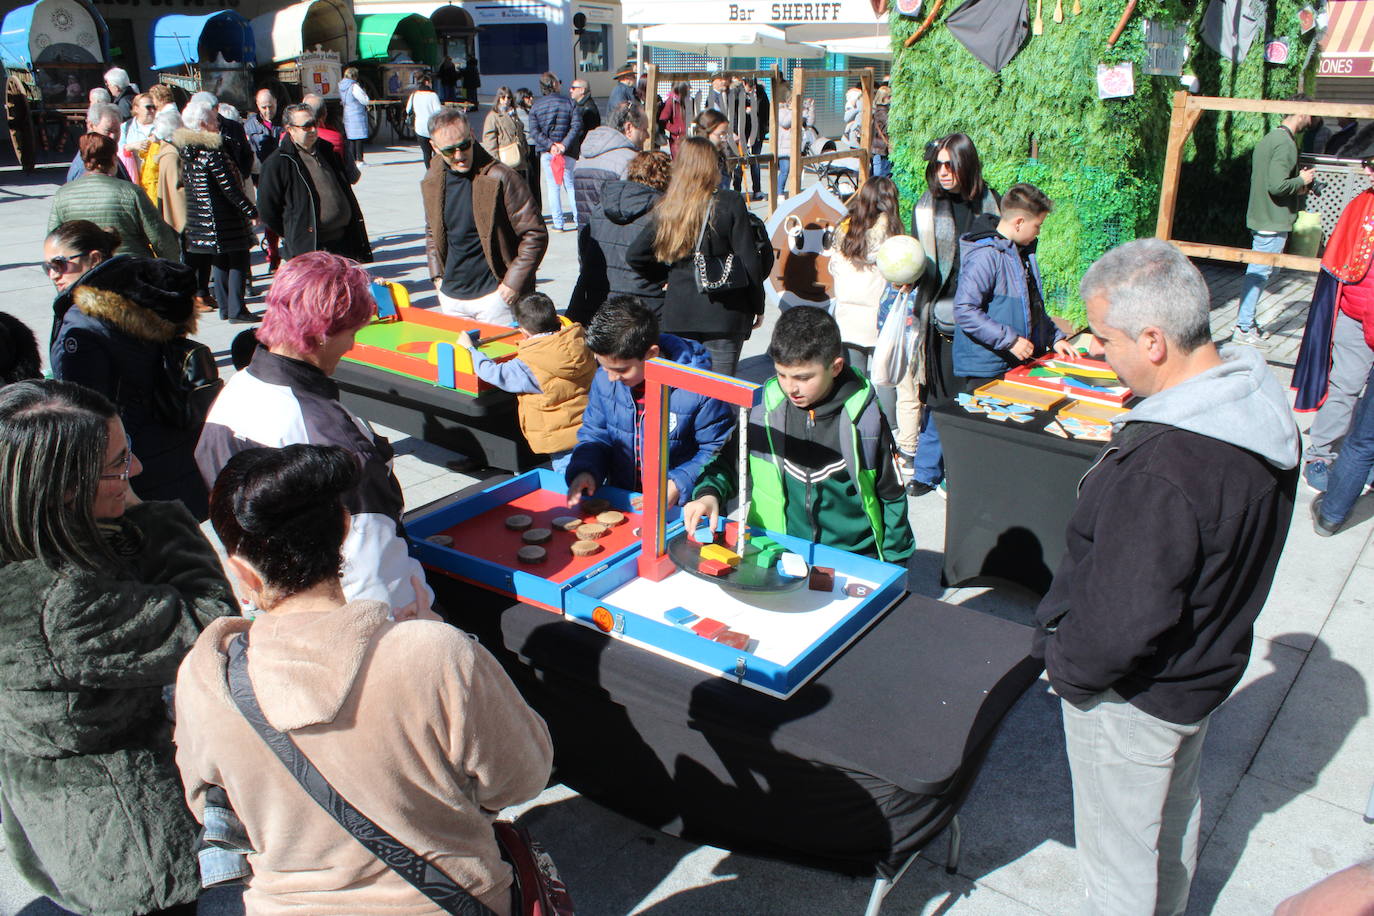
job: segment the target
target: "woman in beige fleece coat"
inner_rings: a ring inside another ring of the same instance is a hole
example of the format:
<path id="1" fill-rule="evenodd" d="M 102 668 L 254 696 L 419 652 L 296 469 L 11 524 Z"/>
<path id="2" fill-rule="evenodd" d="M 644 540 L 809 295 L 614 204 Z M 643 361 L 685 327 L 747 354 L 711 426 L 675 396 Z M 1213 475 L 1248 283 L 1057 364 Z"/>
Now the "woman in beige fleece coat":
<path id="1" fill-rule="evenodd" d="M 491 825 L 492 811 L 533 798 L 546 786 L 553 757 L 547 727 L 525 703 L 493 657 L 465 633 L 436 620 L 389 621 L 386 605 L 370 601 L 345 602 L 340 583 L 340 549 L 349 521 L 339 497 L 355 485 L 358 471 L 347 451 L 333 446 L 292 445 L 282 449 L 251 449 L 235 455 L 221 472 L 211 496 L 211 520 L 228 553 L 227 564 L 243 595 L 267 612 L 253 620 L 226 618 L 208 627 L 180 669 L 177 687 L 177 758 L 191 811 L 203 821 L 207 790 L 222 786 L 256 850 L 249 858 L 253 873 L 243 899 L 248 915 L 333 916 L 341 913 L 436 914 L 438 907 L 361 845 L 304 791 L 236 707 L 229 693 L 226 669 L 228 644 L 241 632 L 249 639 L 248 675 L 270 725 L 286 733 L 346 800 L 501 916 L 511 912 L 511 872 L 499 855 Z"/>

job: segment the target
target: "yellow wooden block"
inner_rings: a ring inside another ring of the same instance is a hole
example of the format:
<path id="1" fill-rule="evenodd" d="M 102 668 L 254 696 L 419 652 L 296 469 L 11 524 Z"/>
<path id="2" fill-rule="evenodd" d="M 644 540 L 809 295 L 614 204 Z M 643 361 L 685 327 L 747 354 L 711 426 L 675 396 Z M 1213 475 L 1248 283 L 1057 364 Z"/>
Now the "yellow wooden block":
<path id="1" fill-rule="evenodd" d="M 701 560 L 712 560 L 724 563 L 732 567 L 738 567 L 741 560 L 740 556 L 723 545 L 715 544 L 710 544 L 702 547 L 700 553 Z"/>

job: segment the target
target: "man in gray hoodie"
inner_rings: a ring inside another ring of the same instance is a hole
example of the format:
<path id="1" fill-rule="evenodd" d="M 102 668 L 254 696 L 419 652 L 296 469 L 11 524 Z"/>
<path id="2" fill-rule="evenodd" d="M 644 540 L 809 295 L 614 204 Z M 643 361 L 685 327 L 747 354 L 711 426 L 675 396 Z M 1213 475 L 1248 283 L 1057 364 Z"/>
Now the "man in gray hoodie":
<path id="1" fill-rule="evenodd" d="M 578 226 L 586 227 L 593 211 L 601 196 L 601 187 L 606 181 L 624 179 L 630 162 L 642 148 L 647 134 L 643 109 L 636 102 L 623 103 L 609 113 L 610 126 L 598 126 L 585 136 L 581 144 L 581 156 L 574 177 L 574 191 Z"/>
<path id="2" fill-rule="evenodd" d="M 1254 622 L 1267 597 L 1291 518 L 1298 474 L 1299 435 L 1281 387 L 1257 350 L 1240 345 L 1219 352 L 1210 340 L 1208 290 L 1199 272 L 1171 244 L 1147 238 L 1112 249 L 1089 269 L 1080 286 L 1092 333 L 1110 366 L 1145 400 L 1115 422 L 1114 435 L 1080 484 L 1079 501 L 1067 530 L 1065 558 L 1037 612 L 1036 648 L 1060 697 L 1074 793 L 1075 838 L 1087 891 L 1087 914 L 1182 914 L 1196 864 L 1200 817 L 1199 760 L 1210 715 L 1230 694 L 1248 663 Z"/>

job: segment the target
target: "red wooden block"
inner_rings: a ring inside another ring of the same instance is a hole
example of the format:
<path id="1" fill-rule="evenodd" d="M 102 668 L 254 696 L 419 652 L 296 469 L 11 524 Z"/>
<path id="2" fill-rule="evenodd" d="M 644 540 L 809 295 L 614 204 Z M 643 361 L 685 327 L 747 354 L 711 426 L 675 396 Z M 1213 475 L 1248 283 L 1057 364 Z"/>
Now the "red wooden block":
<path id="1" fill-rule="evenodd" d="M 740 650 L 745 650 L 749 643 L 750 637 L 746 634 L 728 629 L 715 637 L 716 642 L 727 645 Z"/>
<path id="2" fill-rule="evenodd" d="M 714 639 L 720 634 L 727 630 L 727 625 L 719 621 L 709 618 L 704 618 L 690 628 L 699 635 L 708 639 Z"/>
<path id="3" fill-rule="evenodd" d="M 701 560 L 698 565 L 698 571 L 714 577 L 723 577 L 730 573 L 733 569 L 729 564 L 714 560 Z"/>
<path id="4" fill-rule="evenodd" d="M 833 568 L 817 566 L 812 566 L 809 574 L 808 587 L 812 590 L 828 592 L 833 591 L 835 582 L 835 572 Z"/>

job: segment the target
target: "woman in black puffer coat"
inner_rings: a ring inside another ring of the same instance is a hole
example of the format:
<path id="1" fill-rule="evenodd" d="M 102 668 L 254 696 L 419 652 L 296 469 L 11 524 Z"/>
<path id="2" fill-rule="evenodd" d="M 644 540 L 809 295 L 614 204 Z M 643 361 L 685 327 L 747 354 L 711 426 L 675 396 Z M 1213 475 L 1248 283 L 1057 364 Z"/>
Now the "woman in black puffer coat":
<path id="1" fill-rule="evenodd" d="M 661 320 L 664 297 L 663 283 L 646 280 L 630 267 L 626 260 L 628 249 L 651 220 L 654 207 L 668 187 L 671 171 L 671 159 L 660 151 L 639 152 L 631 161 L 624 180 L 610 180 L 601 185 L 600 199 L 591 210 L 588 221 L 579 231 L 580 272 L 566 314 L 569 319 L 586 326 L 605 301 L 617 293 L 635 296 Z"/>
<path id="2" fill-rule="evenodd" d="M 183 250 L 190 255 L 209 255 L 212 267 L 211 278 L 220 317 L 239 323 L 258 320 L 244 307 L 242 295 L 249 269 L 249 254 L 255 241 L 253 222 L 257 216 L 257 209 L 244 192 L 238 169 L 223 149 L 217 113 L 204 102 L 190 102 L 182 114 L 184 129 L 175 132 L 173 142 L 180 152 L 183 184 L 186 196 L 186 221 L 183 233 Z"/>

